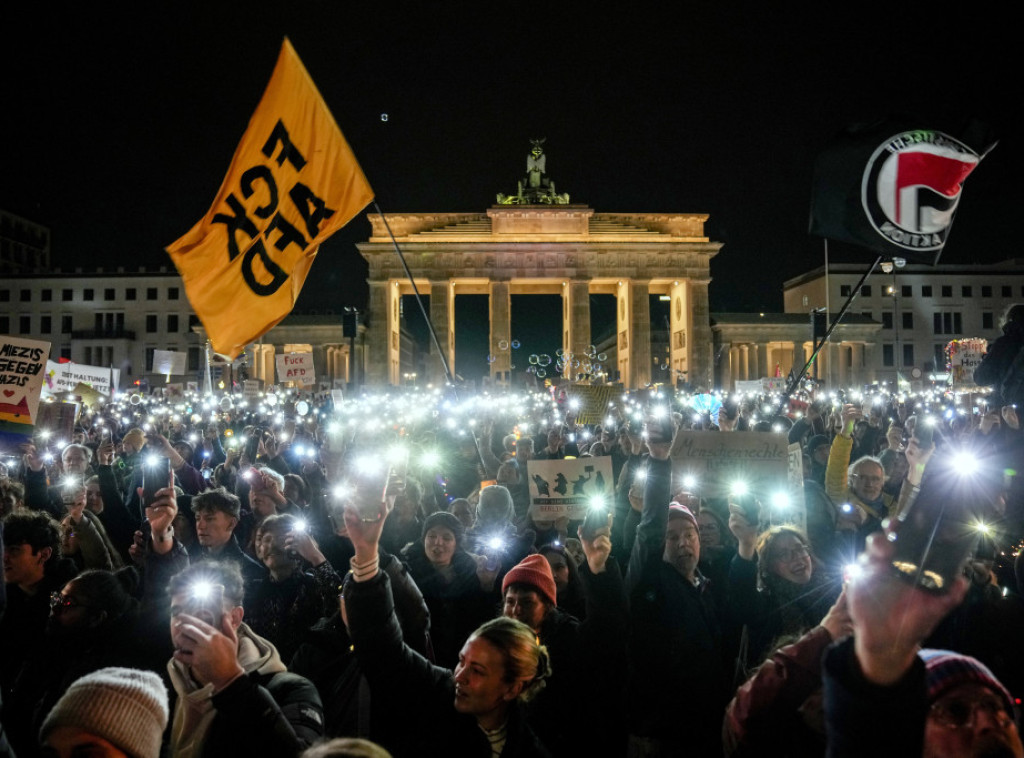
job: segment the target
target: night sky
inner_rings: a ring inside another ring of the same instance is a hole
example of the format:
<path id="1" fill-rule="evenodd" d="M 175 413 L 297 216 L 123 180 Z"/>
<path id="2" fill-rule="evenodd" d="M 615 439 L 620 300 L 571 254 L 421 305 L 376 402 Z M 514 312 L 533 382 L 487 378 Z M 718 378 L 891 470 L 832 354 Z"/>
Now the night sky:
<path id="1" fill-rule="evenodd" d="M 922 126 L 955 132 L 968 116 L 985 119 L 1002 142 L 968 180 L 943 262 L 995 261 L 1017 255 L 1013 219 L 1021 214 L 1019 117 L 1021 50 L 1005 5 L 982 17 L 984 6 L 957 6 L 957 14 L 940 15 L 937 7 L 885 6 L 885 13 L 828 9 L 805 13 L 763 4 L 742 14 L 709 2 L 641 5 L 448 3 L 253 2 L 60 5 L 7 3 L 0 20 L 0 146 L 0 207 L 51 227 L 54 266 L 172 265 L 162 248 L 184 234 L 209 206 L 273 69 L 283 36 L 289 36 L 344 132 L 386 212 L 482 212 L 523 175 L 530 137 L 546 137 L 547 167 L 559 190 L 599 212 L 707 212 L 707 234 L 725 247 L 712 263 L 711 310 L 782 310 L 781 282 L 822 262 L 822 241 L 807 234 L 810 181 L 815 154 L 845 125 L 894 113 L 918 115 Z M 351 242 L 367 238 L 370 226 L 361 216 L 321 248 L 299 308 L 363 304 L 365 266 Z M 868 253 L 831 243 L 832 260 L 868 260 Z"/>

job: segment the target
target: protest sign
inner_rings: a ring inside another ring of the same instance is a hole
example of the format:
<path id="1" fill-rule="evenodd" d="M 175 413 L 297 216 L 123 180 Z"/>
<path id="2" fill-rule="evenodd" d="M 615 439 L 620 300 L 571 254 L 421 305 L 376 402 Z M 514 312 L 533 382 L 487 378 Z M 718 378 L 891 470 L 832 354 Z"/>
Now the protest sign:
<path id="1" fill-rule="evenodd" d="M 706 498 L 727 497 L 740 482 L 766 506 L 773 505 L 782 494 L 788 498 L 790 518 L 783 519 L 791 523 L 804 524 L 802 457 L 799 445 L 789 443 L 786 435 L 763 432 L 738 432 L 716 433 L 679 431 L 676 435 L 671 452 L 674 476 L 679 482 L 690 476 L 695 483 L 692 488 L 700 496 Z"/>
<path id="2" fill-rule="evenodd" d="M 178 351 L 164 350 L 153 350 L 153 359 L 152 372 L 163 375 L 182 375 L 186 373 L 187 359 L 187 353 Z"/>
<path id="3" fill-rule="evenodd" d="M 548 521 L 564 517 L 575 519 L 584 518 L 592 498 L 602 497 L 606 506 L 612 508 L 614 496 L 614 484 L 610 457 L 578 458 L 547 460 L 528 460 L 527 473 L 529 479 L 530 515 L 537 520 Z"/>
<path id="4" fill-rule="evenodd" d="M 68 402 L 48 402 L 39 404 L 36 430 L 46 430 L 51 432 L 50 439 L 66 442 L 71 439 L 80 404 Z"/>
<path id="5" fill-rule="evenodd" d="M 27 441 L 31 436 L 35 422 L 44 378 L 45 360 L 50 348 L 50 343 L 9 336 L 0 336 L 0 437 L 7 446 Z"/>
<path id="6" fill-rule="evenodd" d="M 975 369 L 979 366 L 987 348 L 987 340 L 980 338 L 966 338 L 950 341 L 946 348 L 946 353 L 949 363 L 949 381 L 952 389 L 956 392 L 970 391 L 978 389 L 973 377 Z"/>
<path id="7" fill-rule="evenodd" d="M 111 394 L 113 388 L 118 387 L 119 370 L 74 363 L 59 363 L 47 360 L 45 376 L 44 394 L 73 393 L 79 383 L 85 384 L 108 398 Z"/>
<path id="8" fill-rule="evenodd" d="M 247 400 L 258 400 L 260 393 L 262 384 L 260 380 L 244 380 L 242 383 L 243 397 Z"/>
<path id="9" fill-rule="evenodd" d="M 315 374 L 312 353 L 290 353 L 276 356 L 278 379 L 279 383 L 291 382 L 304 385 L 315 383 Z"/>

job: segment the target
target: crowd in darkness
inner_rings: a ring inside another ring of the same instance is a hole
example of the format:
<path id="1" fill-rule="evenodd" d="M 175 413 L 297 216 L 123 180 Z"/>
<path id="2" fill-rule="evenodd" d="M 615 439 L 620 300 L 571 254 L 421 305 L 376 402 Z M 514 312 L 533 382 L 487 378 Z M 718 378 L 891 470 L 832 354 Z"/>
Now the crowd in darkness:
<path id="1" fill-rule="evenodd" d="M 447 392 L 354 398 L 335 407 L 329 398 L 293 392 L 258 399 L 123 397 L 80 413 L 70 440 L 43 428 L 0 468 L 4 584 L 0 593 L 0 756 L 651 756 L 1024 756 L 1015 721 L 1024 679 L 1024 559 L 1014 559 L 1024 533 L 1024 439 L 1011 375 L 1022 340 L 1012 317 L 976 377 L 993 389 L 965 401 L 941 392 L 897 392 L 878 387 L 837 390 L 806 383 L 795 396 L 733 396 L 711 416 L 654 390 L 617 397 L 597 424 L 582 424 L 563 392 L 463 397 Z M 940 592 L 923 589 L 893 571 L 894 553 L 927 474 L 941 466 L 966 477 L 973 464 L 1001 471 L 1002 488 L 989 500 L 968 557 Z M 795 524 L 771 517 L 766 493 L 751 491 L 712 497 L 684 479 L 671 443 L 680 431 L 714 434 L 761 433 L 801 446 L 805 516 Z M 527 461 L 589 456 L 610 458 L 615 497 L 580 520 L 548 520 L 531 507 Z"/>

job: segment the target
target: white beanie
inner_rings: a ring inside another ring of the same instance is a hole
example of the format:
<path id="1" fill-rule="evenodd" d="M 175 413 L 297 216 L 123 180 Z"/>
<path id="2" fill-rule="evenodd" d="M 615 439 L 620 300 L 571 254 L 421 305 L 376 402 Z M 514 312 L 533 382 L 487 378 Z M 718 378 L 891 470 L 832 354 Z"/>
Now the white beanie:
<path id="1" fill-rule="evenodd" d="M 49 733 L 58 727 L 72 726 L 104 739 L 134 758 L 159 758 L 162 736 L 168 720 L 168 696 L 166 688 L 159 676 L 150 671 L 110 667 L 86 675 L 73 682 L 46 717 L 40 732 L 40 743 L 44 742 Z"/>

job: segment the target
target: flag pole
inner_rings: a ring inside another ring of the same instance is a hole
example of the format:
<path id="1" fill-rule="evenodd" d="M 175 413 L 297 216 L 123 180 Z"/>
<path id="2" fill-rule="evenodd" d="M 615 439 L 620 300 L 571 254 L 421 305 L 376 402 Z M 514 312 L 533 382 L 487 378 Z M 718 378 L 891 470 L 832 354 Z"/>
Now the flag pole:
<path id="1" fill-rule="evenodd" d="M 375 198 L 373 204 L 381 219 L 412 288 L 415 299 L 423 316 L 435 347 L 438 352 L 448 384 L 454 384 L 453 376 L 445 352 L 441 347 L 435 330 L 424 305 L 418 289 L 400 246 L 395 238 L 383 212 Z"/>
<path id="2" fill-rule="evenodd" d="M 838 315 L 830 325 L 822 339 L 816 346 L 811 356 L 800 372 L 790 381 L 784 398 L 788 398 L 800 383 L 811 365 L 815 360 L 822 347 L 827 343 L 834 330 L 852 305 L 859 293 L 863 284 L 881 262 L 883 256 L 879 255 L 863 275 L 847 299 Z"/>

